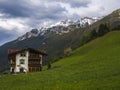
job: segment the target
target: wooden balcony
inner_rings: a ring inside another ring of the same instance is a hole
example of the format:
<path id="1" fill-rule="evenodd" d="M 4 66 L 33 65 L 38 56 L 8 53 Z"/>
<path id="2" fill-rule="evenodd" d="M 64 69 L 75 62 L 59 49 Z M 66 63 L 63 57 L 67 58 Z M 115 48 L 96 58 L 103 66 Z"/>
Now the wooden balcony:
<path id="1" fill-rule="evenodd" d="M 28 64 L 30 66 L 40 66 L 40 59 L 29 59 Z"/>
<path id="2" fill-rule="evenodd" d="M 41 59 L 41 57 L 39 56 L 30 56 L 27 58 L 32 59 Z"/>
<path id="3" fill-rule="evenodd" d="M 40 67 L 42 65 L 40 64 L 28 64 L 29 67 Z"/>

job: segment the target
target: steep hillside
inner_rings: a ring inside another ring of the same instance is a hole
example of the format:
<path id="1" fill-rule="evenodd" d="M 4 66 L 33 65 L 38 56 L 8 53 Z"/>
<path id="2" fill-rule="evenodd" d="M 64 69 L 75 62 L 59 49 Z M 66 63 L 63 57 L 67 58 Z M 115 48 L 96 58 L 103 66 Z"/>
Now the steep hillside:
<path id="1" fill-rule="evenodd" d="M 114 31 L 109 33 L 104 36 L 94 40 L 91 42 L 79 48 L 75 51 L 73 52 L 71 56 L 65 58 L 53 64 L 52 63 L 52 68 L 49 70 L 44 69 L 44 71 L 37 73 L 31 73 L 22 75 L 12 76 L 6 76 L 0 77 L 0 89 L 3 90 L 24 90 L 22 89 L 28 90 L 26 89 L 33 90 L 37 90 L 35 89 L 42 90 L 88 90 L 119 90 L 120 88 L 120 67 L 119 69 L 120 63 L 120 54 L 119 56 L 120 48 L 120 32 L 118 31 Z"/>
<path id="2" fill-rule="evenodd" d="M 50 28 L 46 31 L 47 33 L 43 35 L 39 34 L 41 35 L 36 34 L 39 32 L 36 30 L 34 30 L 28 33 L 25 33 L 27 34 L 22 36 L 24 37 L 21 37 L 11 42 L 7 43 L 0 47 L 0 62 L 1 60 L 0 67 L 1 70 L 1 67 L 6 67 L 8 65 L 7 52 L 9 48 L 17 48 L 21 49 L 26 47 L 30 47 L 38 49 L 45 49 L 49 55 L 46 60 L 54 62 L 53 61 L 59 60 L 57 59 L 64 57 L 64 51 L 68 48 L 70 48 L 72 52 L 73 51 L 80 46 L 89 41 L 97 37 L 93 37 L 91 38 L 89 34 L 91 33 L 94 29 L 96 34 L 99 30 L 101 24 L 105 24 L 105 26 L 110 30 L 108 31 L 117 30 L 115 29 L 120 30 L 120 9 L 116 10 L 118 11 L 115 11 L 102 19 L 93 24 L 89 26 L 86 22 L 87 22 L 91 23 L 90 18 L 83 18 L 83 22 L 79 21 L 78 21 L 79 23 L 78 24 L 82 23 L 82 24 L 86 26 L 87 27 L 76 27 L 76 24 L 71 24 L 71 25 L 64 28 L 64 30 L 62 27 L 62 31 L 57 27 Z M 62 21 L 62 26 L 63 24 L 64 23 L 66 26 L 66 23 Z M 65 31 L 63 34 L 60 33 L 64 31 Z M 56 30 L 59 31 L 61 32 L 56 32 Z M 64 33 L 67 31 L 70 31 L 66 33 Z M 92 22 L 94 20 L 93 18 Z M 51 29 L 52 31 L 52 32 L 50 31 Z M 69 23 L 71 23 L 70 21 Z"/>

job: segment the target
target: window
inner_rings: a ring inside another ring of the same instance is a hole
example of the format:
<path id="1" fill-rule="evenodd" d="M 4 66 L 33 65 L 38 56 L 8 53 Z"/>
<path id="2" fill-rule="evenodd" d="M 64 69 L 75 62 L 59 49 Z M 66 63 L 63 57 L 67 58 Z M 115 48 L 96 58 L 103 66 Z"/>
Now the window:
<path id="1" fill-rule="evenodd" d="M 25 52 L 22 52 L 20 55 L 20 56 L 25 57 L 26 56 Z"/>
<path id="2" fill-rule="evenodd" d="M 21 59 L 20 62 L 20 64 L 25 64 L 25 60 L 23 59 Z"/>

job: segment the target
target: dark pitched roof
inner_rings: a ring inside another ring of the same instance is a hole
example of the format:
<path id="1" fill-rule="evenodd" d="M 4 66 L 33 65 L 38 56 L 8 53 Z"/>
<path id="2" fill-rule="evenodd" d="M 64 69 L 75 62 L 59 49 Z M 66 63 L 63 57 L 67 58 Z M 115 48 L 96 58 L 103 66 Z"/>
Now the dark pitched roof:
<path id="1" fill-rule="evenodd" d="M 32 51 L 43 55 L 47 55 L 46 52 L 45 52 L 31 48 L 24 48 L 26 49 L 18 50 L 13 51 L 15 50 L 12 51 L 14 52 L 9 53 L 8 56 L 15 55 L 24 51 L 29 50 L 27 51 Z"/>

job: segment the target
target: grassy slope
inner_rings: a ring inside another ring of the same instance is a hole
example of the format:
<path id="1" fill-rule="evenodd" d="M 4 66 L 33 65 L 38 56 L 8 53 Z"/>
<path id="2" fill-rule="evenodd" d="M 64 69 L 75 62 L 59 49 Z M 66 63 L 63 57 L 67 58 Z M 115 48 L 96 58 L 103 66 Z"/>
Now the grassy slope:
<path id="1" fill-rule="evenodd" d="M 51 70 L 39 72 L 37 73 L 32 73 L 21 75 L 13 76 L 15 75 L 9 76 L 0 77 L 0 90 L 35 90 L 45 90 L 43 89 L 50 90 L 119 90 L 120 88 L 120 42 L 120 32 L 118 31 L 115 32 L 111 32 L 106 35 L 91 42 L 85 45 L 78 49 L 69 57 L 63 59 L 57 62 L 52 65 L 53 68 Z"/>

